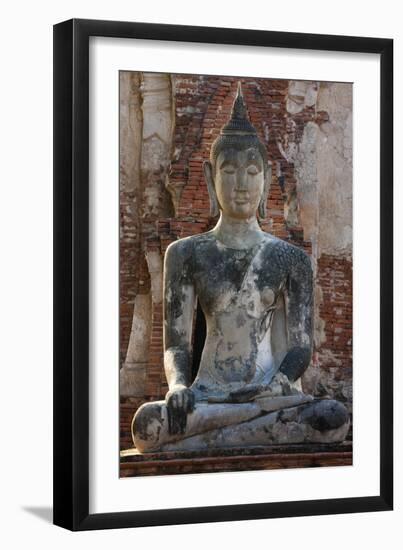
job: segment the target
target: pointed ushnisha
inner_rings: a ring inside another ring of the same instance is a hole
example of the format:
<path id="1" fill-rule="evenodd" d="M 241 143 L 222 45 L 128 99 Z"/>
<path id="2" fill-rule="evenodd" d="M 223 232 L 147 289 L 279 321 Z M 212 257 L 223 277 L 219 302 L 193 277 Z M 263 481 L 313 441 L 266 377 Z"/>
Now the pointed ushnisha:
<path id="1" fill-rule="evenodd" d="M 214 167 L 216 160 L 221 151 L 226 148 L 230 148 L 238 150 L 242 150 L 250 148 L 256 148 L 260 153 L 264 162 L 264 170 L 267 171 L 267 153 L 265 144 L 260 140 L 256 130 L 249 120 L 246 104 L 243 96 L 240 82 L 238 82 L 238 87 L 236 96 L 232 108 L 230 117 L 226 124 L 222 127 L 218 136 L 212 144 L 210 152 L 210 161 Z"/>
<path id="2" fill-rule="evenodd" d="M 240 82 L 238 82 L 237 94 L 233 104 L 230 119 L 221 130 L 221 135 L 251 135 L 256 136 L 257 134 L 256 130 L 250 122 L 248 117 L 247 108 L 244 101 Z"/>

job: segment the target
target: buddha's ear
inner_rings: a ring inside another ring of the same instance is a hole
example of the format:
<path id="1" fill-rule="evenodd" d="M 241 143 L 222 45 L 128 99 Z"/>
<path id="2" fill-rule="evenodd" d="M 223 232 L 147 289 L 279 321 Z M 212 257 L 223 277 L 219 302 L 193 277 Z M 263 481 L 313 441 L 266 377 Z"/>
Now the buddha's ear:
<path id="1" fill-rule="evenodd" d="M 267 168 L 265 172 L 264 186 L 261 198 L 259 203 L 258 210 L 259 218 L 263 220 L 267 215 L 267 200 L 271 184 L 272 176 L 272 163 L 269 161 L 267 164 Z"/>
<path id="2" fill-rule="evenodd" d="M 218 200 L 215 189 L 214 181 L 212 164 L 208 161 L 203 161 L 203 169 L 206 182 L 208 190 L 210 201 L 210 216 L 214 217 L 218 216 L 219 212 Z"/>

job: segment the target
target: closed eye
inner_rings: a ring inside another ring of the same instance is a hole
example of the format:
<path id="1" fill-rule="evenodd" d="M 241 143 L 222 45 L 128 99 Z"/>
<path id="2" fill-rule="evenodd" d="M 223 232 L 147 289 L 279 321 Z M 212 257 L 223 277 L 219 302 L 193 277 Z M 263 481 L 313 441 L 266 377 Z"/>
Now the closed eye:
<path id="1" fill-rule="evenodd" d="M 255 166 L 251 166 L 247 168 L 247 173 L 251 175 L 256 175 L 260 172 L 258 168 Z"/>

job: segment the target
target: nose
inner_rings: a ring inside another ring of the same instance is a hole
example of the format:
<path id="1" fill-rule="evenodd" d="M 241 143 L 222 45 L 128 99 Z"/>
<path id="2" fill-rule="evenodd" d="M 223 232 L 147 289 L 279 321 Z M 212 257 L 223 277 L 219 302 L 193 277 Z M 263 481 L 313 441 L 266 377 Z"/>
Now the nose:
<path id="1" fill-rule="evenodd" d="M 248 187 L 247 184 L 247 175 L 246 170 L 242 168 L 238 170 L 237 177 L 237 181 L 236 190 L 239 191 L 246 191 Z"/>

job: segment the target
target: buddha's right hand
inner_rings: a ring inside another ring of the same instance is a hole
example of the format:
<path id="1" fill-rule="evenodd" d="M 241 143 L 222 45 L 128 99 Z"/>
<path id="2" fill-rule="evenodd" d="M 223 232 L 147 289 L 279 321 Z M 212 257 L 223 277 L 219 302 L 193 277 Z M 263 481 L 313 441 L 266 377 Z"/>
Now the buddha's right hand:
<path id="1" fill-rule="evenodd" d="M 176 385 L 167 393 L 165 398 L 168 414 L 168 430 L 171 435 L 180 434 L 184 434 L 186 430 L 187 418 L 187 414 L 191 413 L 194 409 L 195 401 L 195 397 L 192 391 L 185 386 L 180 385 Z"/>

